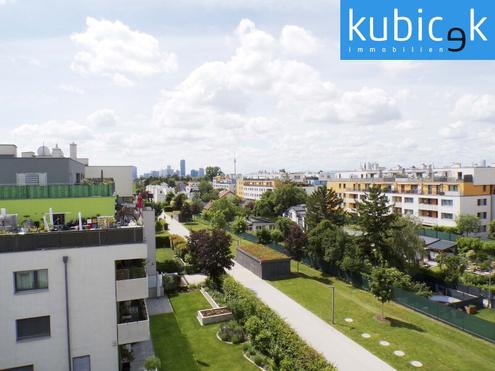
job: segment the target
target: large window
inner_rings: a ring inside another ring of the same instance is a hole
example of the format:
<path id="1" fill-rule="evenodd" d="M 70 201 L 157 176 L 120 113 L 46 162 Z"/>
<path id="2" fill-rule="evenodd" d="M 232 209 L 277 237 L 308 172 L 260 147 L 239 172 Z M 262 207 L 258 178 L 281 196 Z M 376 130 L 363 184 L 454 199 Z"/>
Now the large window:
<path id="1" fill-rule="evenodd" d="M 453 200 L 446 199 L 442 199 L 441 201 L 441 205 L 444 206 L 453 206 Z"/>
<path id="2" fill-rule="evenodd" d="M 412 203 L 414 202 L 414 198 L 409 197 L 405 197 L 404 199 L 404 203 Z"/>
<path id="3" fill-rule="evenodd" d="M 48 288 L 48 269 L 43 269 L 41 270 L 23 271 L 14 273 L 15 289 L 16 292 L 31 290 L 45 289 Z"/>
<path id="4" fill-rule="evenodd" d="M 22 319 L 16 320 L 17 340 L 21 340 L 41 337 L 45 337 L 50 336 L 50 316 L 41 316 L 43 317 L 38 317 Z"/>
<path id="5" fill-rule="evenodd" d="M 486 206 L 487 204 L 487 199 L 478 199 L 477 202 L 478 206 Z"/>

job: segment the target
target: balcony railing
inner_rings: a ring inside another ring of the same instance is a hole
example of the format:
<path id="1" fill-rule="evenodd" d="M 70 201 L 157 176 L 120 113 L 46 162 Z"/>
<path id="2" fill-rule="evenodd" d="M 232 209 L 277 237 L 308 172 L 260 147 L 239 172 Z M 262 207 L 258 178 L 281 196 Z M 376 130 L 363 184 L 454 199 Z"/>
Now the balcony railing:
<path id="1" fill-rule="evenodd" d="M 26 234 L 0 235 L 0 253 L 6 253 L 30 251 L 72 248 L 111 245 L 130 244 L 143 242 L 143 227 L 134 227 L 132 228 L 121 228 L 94 230 L 78 231 L 43 232 Z"/>
<path id="2" fill-rule="evenodd" d="M 143 300 L 133 301 L 129 308 L 128 306 L 129 311 L 123 311 L 124 303 L 119 303 L 119 313 L 120 311 L 118 326 L 117 324 L 118 340 L 119 345 L 139 342 L 149 340 L 150 338 L 149 320 L 144 299 Z"/>

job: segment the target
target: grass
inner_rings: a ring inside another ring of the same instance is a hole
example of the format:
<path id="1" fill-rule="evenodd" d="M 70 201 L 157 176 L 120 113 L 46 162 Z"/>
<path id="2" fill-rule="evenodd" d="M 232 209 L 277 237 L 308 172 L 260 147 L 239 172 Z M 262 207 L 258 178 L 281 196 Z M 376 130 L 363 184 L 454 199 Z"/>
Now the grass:
<path id="1" fill-rule="evenodd" d="M 422 361 L 424 370 L 492 370 L 495 363 L 495 345 L 469 335 L 395 303 L 386 303 L 385 314 L 390 323 L 378 322 L 374 316 L 379 313 L 380 304 L 370 293 L 353 287 L 339 280 L 323 276 L 320 272 L 301 264 L 299 273 L 288 279 L 269 282 L 274 286 L 329 323 L 331 319 L 331 293 L 330 284 L 335 286 L 336 328 L 397 369 L 414 369 L 408 362 L 415 360 Z M 392 354 L 393 350 L 402 350 L 407 354 L 401 358 Z M 377 343 L 381 340 L 389 341 L 392 346 L 384 347 Z M 371 339 L 365 339 L 360 335 L 365 332 L 371 334 Z M 343 320 L 348 316 L 355 321 L 349 324 Z M 295 271 L 295 263 L 292 261 L 292 270 Z"/>
<path id="2" fill-rule="evenodd" d="M 485 308 L 480 310 L 479 310 L 476 316 L 487 321 L 494 322 L 495 322 L 495 309 Z"/>
<path id="3" fill-rule="evenodd" d="M 175 256 L 173 250 L 170 248 L 160 248 L 156 249 L 156 262 L 162 262 L 166 260 L 171 260 L 175 259 Z"/>
<path id="4" fill-rule="evenodd" d="M 270 248 L 266 247 L 262 245 L 256 244 L 250 243 L 252 244 L 245 244 L 240 248 L 247 253 L 255 257 L 261 261 L 266 261 L 283 259 L 287 259 L 287 256 Z"/>
<path id="5" fill-rule="evenodd" d="M 155 354 L 161 359 L 162 365 L 161 369 L 169 371 L 193 371 L 197 370 L 222 371 L 226 370 L 237 371 L 254 371 L 258 369 L 244 359 L 241 345 L 230 345 L 220 341 L 215 337 L 220 325 L 201 326 L 196 318 L 197 310 L 209 308 L 209 304 L 199 291 L 192 291 L 171 297 L 174 313 L 151 316 L 151 332 Z"/>
<path id="6" fill-rule="evenodd" d="M 186 228 L 192 232 L 193 232 L 206 229 L 211 229 L 211 225 L 199 218 L 195 218 L 194 221 L 190 222 L 183 223 L 183 224 Z"/>

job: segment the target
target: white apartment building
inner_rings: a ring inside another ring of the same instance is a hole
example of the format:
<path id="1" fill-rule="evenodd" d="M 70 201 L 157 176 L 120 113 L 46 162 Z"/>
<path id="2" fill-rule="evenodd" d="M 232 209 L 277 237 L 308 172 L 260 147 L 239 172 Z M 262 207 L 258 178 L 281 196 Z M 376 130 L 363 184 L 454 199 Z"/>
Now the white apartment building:
<path id="1" fill-rule="evenodd" d="M 144 268 L 150 247 L 144 241 L 142 227 L 75 232 L 71 231 L 18 235 L 0 235 L 0 335 L 0 370 L 68 371 L 119 370 L 119 346 L 150 340 L 149 320 L 144 299 L 148 297 L 148 278 Z"/>
<path id="2" fill-rule="evenodd" d="M 218 177 L 213 178 L 212 185 L 214 189 L 223 190 L 225 189 L 230 191 L 233 193 L 237 192 L 236 191 L 236 179 L 234 178 L 222 176 L 218 176 Z"/>
<path id="3" fill-rule="evenodd" d="M 488 223 L 495 217 L 495 167 L 468 167 L 456 166 L 441 168 L 435 168 L 426 165 L 419 168 L 400 168 L 387 170 L 375 164 L 374 165 L 355 172 L 345 172 L 337 173 L 336 179 L 328 182 L 327 186 L 342 197 L 347 211 L 354 212 L 358 201 L 363 198 L 367 190 L 373 185 L 379 186 L 387 196 L 390 204 L 398 214 L 416 216 L 424 226 L 436 226 L 455 227 L 457 215 L 468 214 L 478 216 L 481 222 L 481 234 L 486 233 Z"/>
<path id="4" fill-rule="evenodd" d="M 169 187 L 166 183 L 163 183 L 159 185 L 147 185 L 146 187 L 146 191 L 153 196 L 153 201 L 156 203 L 165 202 L 167 194 L 171 192 L 175 193 L 175 189 L 173 187 Z"/>
<path id="5" fill-rule="evenodd" d="M 134 174 L 135 166 L 89 166 L 89 165 L 85 167 L 85 177 L 94 179 L 107 178 L 111 178 L 114 180 L 115 188 L 115 195 L 122 198 L 129 198 L 133 196 L 133 190 Z"/>

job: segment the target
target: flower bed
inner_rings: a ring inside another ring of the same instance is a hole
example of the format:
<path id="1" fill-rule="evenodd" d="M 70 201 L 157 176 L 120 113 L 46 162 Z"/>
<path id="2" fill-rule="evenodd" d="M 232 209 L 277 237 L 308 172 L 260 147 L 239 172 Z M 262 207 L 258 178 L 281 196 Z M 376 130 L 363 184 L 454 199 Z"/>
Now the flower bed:
<path id="1" fill-rule="evenodd" d="M 263 279 L 275 279 L 288 277 L 290 274 L 290 258 L 283 254 L 261 245 L 253 245 L 237 247 L 236 257 L 235 260 L 241 265 Z"/>
<path id="2" fill-rule="evenodd" d="M 222 307 L 223 308 L 218 308 L 199 310 L 197 316 L 197 318 L 201 325 L 205 325 L 222 322 L 228 321 L 233 319 L 233 314 L 228 308 Z"/>

